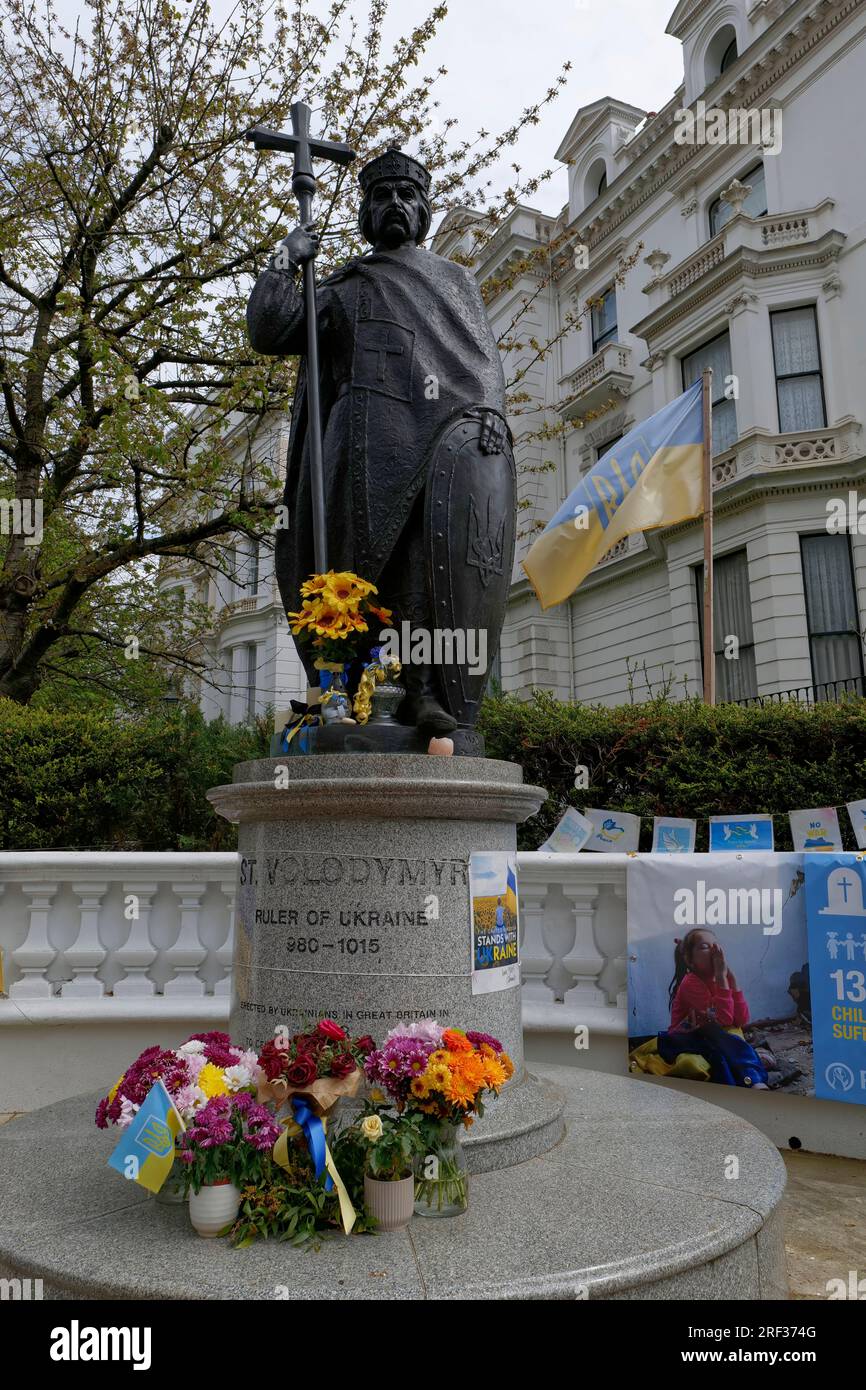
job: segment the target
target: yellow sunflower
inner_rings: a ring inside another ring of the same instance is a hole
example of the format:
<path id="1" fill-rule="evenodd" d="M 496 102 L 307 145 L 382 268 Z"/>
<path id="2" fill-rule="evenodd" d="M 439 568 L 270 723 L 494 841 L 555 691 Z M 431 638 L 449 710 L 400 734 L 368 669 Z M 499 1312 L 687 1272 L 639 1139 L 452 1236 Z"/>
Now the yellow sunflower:
<path id="1" fill-rule="evenodd" d="M 352 629 L 351 625 L 347 621 L 347 615 L 332 607 L 323 604 L 313 617 L 309 625 L 318 636 L 340 639 L 347 636 Z"/>
<path id="2" fill-rule="evenodd" d="M 303 598 L 311 595 L 320 594 L 327 588 L 329 580 L 329 574 L 314 574 L 301 587 L 301 594 Z"/>

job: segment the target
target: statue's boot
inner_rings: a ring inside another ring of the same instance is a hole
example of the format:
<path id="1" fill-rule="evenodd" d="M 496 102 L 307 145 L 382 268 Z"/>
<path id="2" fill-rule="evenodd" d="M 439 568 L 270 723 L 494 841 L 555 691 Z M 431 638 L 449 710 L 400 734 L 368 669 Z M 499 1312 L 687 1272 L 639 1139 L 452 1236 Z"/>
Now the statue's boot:
<path id="1" fill-rule="evenodd" d="M 436 693 L 433 670 L 430 666 L 408 664 L 402 668 L 401 679 L 408 692 L 400 707 L 398 717 L 403 724 L 415 724 L 421 734 L 426 737 L 436 737 L 450 734 L 457 728 L 457 721 L 441 704 Z"/>

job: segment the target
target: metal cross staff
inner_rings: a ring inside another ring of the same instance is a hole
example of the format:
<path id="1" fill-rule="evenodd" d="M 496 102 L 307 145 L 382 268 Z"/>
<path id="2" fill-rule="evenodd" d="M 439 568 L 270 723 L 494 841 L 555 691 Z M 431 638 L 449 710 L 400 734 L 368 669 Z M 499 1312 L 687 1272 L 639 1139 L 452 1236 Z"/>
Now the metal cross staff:
<path id="1" fill-rule="evenodd" d="M 311 110 L 304 102 L 294 102 L 291 107 L 292 133 L 284 133 L 257 126 L 245 133 L 257 150 L 276 149 L 294 154 L 293 190 L 299 202 L 301 224 L 307 224 L 312 218 L 312 199 L 317 187 L 312 168 L 313 157 L 346 166 L 357 156 L 346 144 L 311 137 L 309 127 Z M 314 549 L 317 574 L 327 570 L 327 545 L 319 375 L 318 332 L 314 262 L 312 258 L 303 265 L 303 286 L 307 332 L 307 373 Z"/>

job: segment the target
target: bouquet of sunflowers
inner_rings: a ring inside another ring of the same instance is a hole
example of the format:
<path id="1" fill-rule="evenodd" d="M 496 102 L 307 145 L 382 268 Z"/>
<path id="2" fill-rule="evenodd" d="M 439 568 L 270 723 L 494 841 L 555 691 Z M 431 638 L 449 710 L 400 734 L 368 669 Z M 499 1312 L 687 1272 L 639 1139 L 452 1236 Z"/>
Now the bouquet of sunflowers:
<path id="1" fill-rule="evenodd" d="M 388 626 L 393 618 L 390 611 L 377 605 L 372 598 L 379 593 L 374 585 L 351 572 L 336 572 L 332 570 L 324 574 L 314 574 L 301 587 L 302 604 L 299 611 L 287 613 L 293 635 L 303 644 L 307 644 L 316 649 L 323 663 L 338 663 L 344 666 L 357 657 L 369 642 L 370 618 L 375 618 L 382 626 Z"/>

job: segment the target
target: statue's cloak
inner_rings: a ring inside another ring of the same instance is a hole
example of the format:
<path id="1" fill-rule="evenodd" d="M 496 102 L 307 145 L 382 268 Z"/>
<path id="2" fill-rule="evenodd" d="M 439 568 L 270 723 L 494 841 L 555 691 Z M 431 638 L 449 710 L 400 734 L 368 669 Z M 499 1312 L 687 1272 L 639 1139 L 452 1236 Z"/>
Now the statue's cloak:
<path id="1" fill-rule="evenodd" d="M 317 288 L 325 494 L 329 568 L 351 570 L 375 583 L 396 546 L 425 478 L 436 439 L 446 425 L 468 407 L 488 407 L 504 413 L 504 380 L 500 357 L 475 280 L 465 268 L 412 244 L 390 252 L 374 252 L 349 263 Z M 288 508 L 288 528 L 277 532 L 276 572 L 283 602 L 290 611 L 300 606 L 300 586 L 315 569 L 313 539 L 306 378 L 302 361 L 293 406 L 284 500 Z M 300 287 L 286 275 L 266 269 L 255 285 L 247 313 L 251 342 L 258 351 L 274 354 L 305 353 L 305 323 Z"/>

